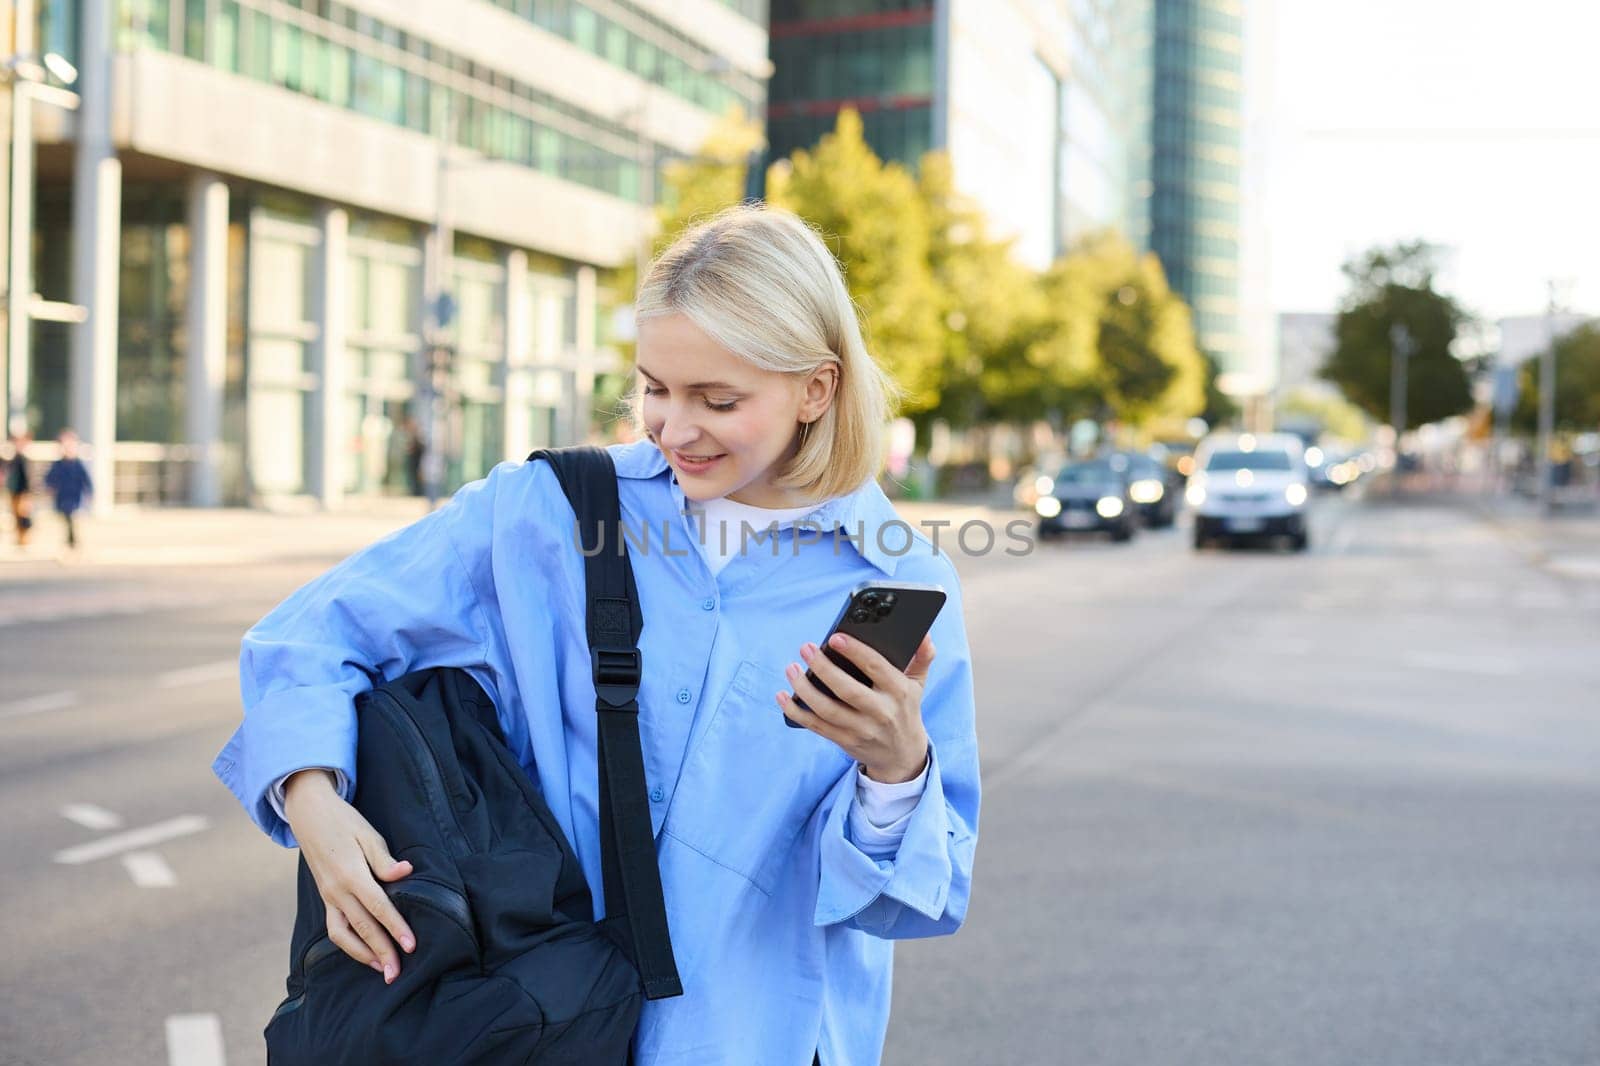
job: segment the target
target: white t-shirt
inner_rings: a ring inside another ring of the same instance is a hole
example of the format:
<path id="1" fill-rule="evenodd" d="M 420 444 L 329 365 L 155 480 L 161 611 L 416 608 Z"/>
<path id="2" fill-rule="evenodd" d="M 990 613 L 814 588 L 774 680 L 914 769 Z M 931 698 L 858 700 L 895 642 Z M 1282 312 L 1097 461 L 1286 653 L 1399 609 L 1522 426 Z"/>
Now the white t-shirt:
<path id="1" fill-rule="evenodd" d="M 720 497 L 706 501 L 686 501 L 694 519 L 696 537 L 708 566 L 715 576 L 745 547 L 760 550 L 762 542 L 755 540 L 751 533 L 764 534 L 771 528 L 786 529 L 821 506 L 816 504 L 801 507 L 776 509 L 757 507 Z"/>

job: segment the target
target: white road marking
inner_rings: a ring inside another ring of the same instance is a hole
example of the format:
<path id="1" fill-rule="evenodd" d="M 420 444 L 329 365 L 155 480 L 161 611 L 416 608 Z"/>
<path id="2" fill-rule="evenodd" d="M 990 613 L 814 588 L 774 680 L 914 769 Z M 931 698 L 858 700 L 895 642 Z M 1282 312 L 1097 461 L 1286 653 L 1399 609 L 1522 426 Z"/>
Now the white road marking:
<path id="1" fill-rule="evenodd" d="M 168 1066 L 225 1066 L 225 1053 L 219 1016 L 213 1014 L 170 1015 L 165 1022 L 168 1051 Z"/>
<path id="2" fill-rule="evenodd" d="M 123 819 L 118 815 L 103 808 L 88 804 L 73 804 L 62 808 L 60 812 L 63 817 L 85 828 L 96 831 L 104 831 L 119 828 L 123 823 Z"/>
<path id="3" fill-rule="evenodd" d="M 141 851 L 127 854 L 122 857 L 123 864 L 136 884 L 141 887 L 171 887 L 177 884 L 176 874 L 160 854 L 153 852 Z"/>
<path id="4" fill-rule="evenodd" d="M 180 817 L 139 829 L 133 830 L 59 852 L 52 859 L 59 864 L 79 865 L 124 852 L 140 849 L 168 840 L 200 832 L 209 827 L 209 822 L 205 817 L 189 815 Z"/>
<path id="5" fill-rule="evenodd" d="M 1520 665 L 1509 660 L 1447 653 L 1418 652 L 1409 654 L 1406 658 L 1408 663 L 1429 669 L 1504 677 L 1515 676 L 1521 672 Z"/>
<path id="6" fill-rule="evenodd" d="M 15 718 L 33 714 L 68 708 L 75 705 L 78 700 L 78 694 L 72 690 L 46 694 L 0 705 L 0 720 Z"/>
<path id="7" fill-rule="evenodd" d="M 237 677 L 239 666 L 236 658 L 173 671 L 159 675 L 156 680 L 157 687 L 164 689 Z"/>

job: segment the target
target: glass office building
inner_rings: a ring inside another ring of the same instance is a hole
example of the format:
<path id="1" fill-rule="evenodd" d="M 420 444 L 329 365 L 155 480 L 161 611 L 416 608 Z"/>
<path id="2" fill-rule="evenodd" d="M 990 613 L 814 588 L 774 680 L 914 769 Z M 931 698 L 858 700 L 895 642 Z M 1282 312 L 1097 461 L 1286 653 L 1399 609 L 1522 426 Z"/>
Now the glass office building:
<path id="1" fill-rule="evenodd" d="M 538 446 L 582 441 L 607 419 L 593 408 L 594 379 L 612 364 L 605 342 L 608 271 L 634 258 L 648 223 L 649 170 L 694 151 L 727 110 L 759 113 L 766 106 L 766 0 L 459 0 L 431 5 L 381 0 L 39 0 L 36 44 L 77 64 L 84 107 L 72 121 L 36 106 L 37 187 L 32 268 L 38 292 L 87 321 L 34 320 L 11 388 L 41 438 L 70 423 L 95 445 L 97 473 L 124 500 L 237 504 L 298 495 L 333 505 L 348 497 L 407 492 L 409 440 L 434 424 L 421 410 L 431 351 L 446 353 L 448 413 L 442 428 L 447 488 Z"/>
<path id="2" fill-rule="evenodd" d="M 767 116 L 768 136 L 774 158 L 811 146 L 834 126 L 841 108 L 860 111 L 867 140 L 880 157 L 914 168 L 924 153 L 936 147 L 950 152 L 957 186 L 983 208 L 996 232 L 1016 238 L 1020 257 L 1042 269 L 1082 234 L 1108 226 L 1128 230 L 1132 139 L 1141 132 L 1136 64 L 1142 60 L 1149 0 L 773 0 L 771 35 L 773 73 Z"/>
<path id="3" fill-rule="evenodd" d="M 1244 17 L 1242 0 L 1155 0 L 1149 68 L 1152 76 L 1148 173 L 1140 225 L 1147 246 L 1159 255 L 1171 284 L 1193 307 L 1200 346 L 1219 360 L 1224 370 L 1233 370 L 1240 359 L 1241 146 L 1243 113 Z"/>
<path id="4" fill-rule="evenodd" d="M 848 106 L 861 112 L 866 138 L 880 157 L 912 166 L 934 145 L 935 5 L 931 0 L 774 0 L 771 10 L 771 55 L 773 71 L 767 115 L 767 131 L 772 159 L 812 145 L 834 127 L 840 110 Z"/>

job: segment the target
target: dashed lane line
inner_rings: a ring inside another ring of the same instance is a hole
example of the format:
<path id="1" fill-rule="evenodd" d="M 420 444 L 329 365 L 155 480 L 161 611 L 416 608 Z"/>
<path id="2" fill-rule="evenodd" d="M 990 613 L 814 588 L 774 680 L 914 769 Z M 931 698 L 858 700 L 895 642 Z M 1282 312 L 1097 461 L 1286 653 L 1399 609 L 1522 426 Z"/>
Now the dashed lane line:
<path id="1" fill-rule="evenodd" d="M 79 865 L 126 852 L 144 849 L 154 844 L 203 831 L 210 826 L 208 820 L 201 816 L 188 815 L 176 818 L 138 829 L 132 830 L 58 852 L 52 859 L 56 864 Z"/>
<path id="2" fill-rule="evenodd" d="M 159 688 L 166 689 L 201 683 L 228 679 L 236 676 L 239 668 L 238 659 L 222 660 L 168 672 L 157 676 L 156 683 Z"/>
<path id="3" fill-rule="evenodd" d="M 177 885 L 177 878 L 171 867 L 159 853 L 146 851 L 128 853 L 122 857 L 122 863 L 137 886 L 144 887 L 171 887 Z"/>
<path id="4" fill-rule="evenodd" d="M 63 817 L 84 828 L 96 831 L 105 831 L 120 828 L 124 822 L 121 816 L 103 808 L 89 804 L 72 804 L 62 808 L 60 812 Z"/>
<path id="5" fill-rule="evenodd" d="M 225 1066 L 225 1053 L 219 1016 L 215 1014 L 186 1014 L 169 1016 L 165 1021 L 168 1055 L 168 1066 Z"/>
<path id="6" fill-rule="evenodd" d="M 208 683 L 232 678 L 238 670 L 237 660 L 228 659 L 167 672 L 155 677 L 155 686 L 161 689 L 173 689 L 193 684 Z M 62 691 L 38 695 L 0 705 L 0 721 L 52 711 L 69 709 L 80 704 L 80 694 L 75 691 Z"/>
<path id="7" fill-rule="evenodd" d="M 69 708 L 77 704 L 79 697 L 76 691 L 62 691 L 32 697 L 0 705 L 0 720 L 19 718 L 39 713 Z"/>

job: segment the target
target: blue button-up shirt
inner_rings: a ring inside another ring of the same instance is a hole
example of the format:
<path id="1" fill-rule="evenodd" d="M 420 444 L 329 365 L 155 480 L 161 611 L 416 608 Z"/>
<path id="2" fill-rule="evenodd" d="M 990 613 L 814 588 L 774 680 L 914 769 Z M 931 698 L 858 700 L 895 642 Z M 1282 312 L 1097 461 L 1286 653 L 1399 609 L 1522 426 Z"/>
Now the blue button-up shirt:
<path id="1" fill-rule="evenodd" d="M 824 503 L 803 524 L 751 545 L 713 577 L 694 542 L 696 525 L 660 451 L 647 441 L 611 448 L 642 612 L 641 732 L 661 876 L 684 996 L 646 1004 L 634 1045 L 640 1066 L 805 1066 L 815 1051 L 826 1066 L 867 1064 L 879 1059 L 889 1014 L 893 939 L 951 934 L 966 913 L 977 830 L 979 786 L 971 665 L 955 568 L 898 519 L 876 483 Z M 583 561 L 573 537 L 574 516 L 549 466 L 504 463 L 438 511 L 351 557 L 286 600 L 245 636 L 241 660 L 244 721 L 214 762 L 214 770 L 271 838 L 289 848 L 297 843 L 266 797 L 271 783 L 300 768 L 340 769 L 354 788 L 357 723 L 352 699 L 373 681 L 435 666 L 466 667 L 494 698 L 508 741 L 572 843 L 602 909 L 594 696 L 586 639 Z M 895 855 L 875 858 L 851 842 L 848 815 L 856 794 L 857 766 L 837 745 L 786 724 L 773 696 L 789 688 L 783 671 L 805 641 L 821 641 L 853 586 L 883 577 L 941 584 L 950 596 L 932 631 L 937 651 L 921 704 L 932 752 L 927 782 Z"/>

